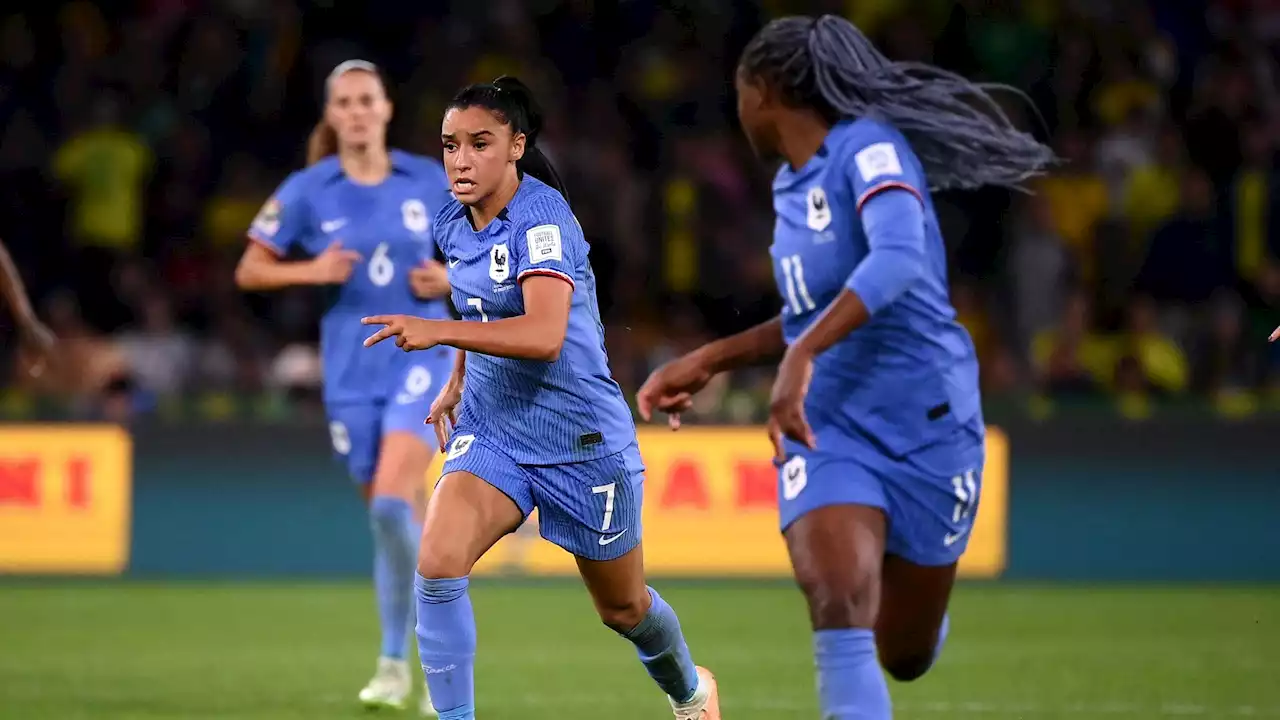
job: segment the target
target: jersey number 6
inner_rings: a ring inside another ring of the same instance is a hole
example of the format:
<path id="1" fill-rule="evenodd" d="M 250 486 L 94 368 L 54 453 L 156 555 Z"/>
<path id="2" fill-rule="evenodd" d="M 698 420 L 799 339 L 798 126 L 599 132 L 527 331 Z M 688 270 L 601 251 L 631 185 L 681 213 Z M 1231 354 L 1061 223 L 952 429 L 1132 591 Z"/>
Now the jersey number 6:
<path id="1" fill-rule="evenodd" d="M 371 256 L 368 267 L 368 275 L 371 282 L 378 287 L 383 287 L 387 285 L 393 280 L 395 273 L 394 265 L 388 253 L 389 245 L 385 242 L 378 245 Z"/>

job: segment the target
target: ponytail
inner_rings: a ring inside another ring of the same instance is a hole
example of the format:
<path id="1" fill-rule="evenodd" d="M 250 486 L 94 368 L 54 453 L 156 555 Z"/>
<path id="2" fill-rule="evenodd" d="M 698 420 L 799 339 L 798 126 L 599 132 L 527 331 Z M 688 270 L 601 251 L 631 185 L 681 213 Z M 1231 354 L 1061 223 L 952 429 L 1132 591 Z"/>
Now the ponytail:
<path id="1" fill-rule="evenodd" d="M 560 176 L 544 153 L 538 148 L 536 142 L 543 127 L 543 115 L 528 86 L 514 76 L 501 76 L 491 83 L 470 85 L 462 89 L 454 98 L 446 110 L 473 107 L 484 107 L 508 124 L 515 133 L 525 134 L 525 153 L 517 163 L 518 172 L 532 176 L 558 191 L 568 203 L 569 196 Z"/>
<path id="2" fill-rule="evenodd" d="M 322 118 L 312 131 L 307 142 L 306 165 L 311 166 L 328 156 L 335 155 L 338 151 L 338 140 L 335 130 Z"/>

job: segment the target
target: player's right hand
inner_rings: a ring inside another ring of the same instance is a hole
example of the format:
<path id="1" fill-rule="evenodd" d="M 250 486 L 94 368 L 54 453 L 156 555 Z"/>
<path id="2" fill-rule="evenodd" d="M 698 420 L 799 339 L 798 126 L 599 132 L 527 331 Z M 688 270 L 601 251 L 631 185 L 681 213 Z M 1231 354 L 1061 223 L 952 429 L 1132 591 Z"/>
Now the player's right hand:
<path id="1" fill-rule="evenodd" d="M 359 253 L 353 250 L 343 249 L 340 241 L 334 241 L 321 253 L 311 260 L 311 266 L 316 275 L 317 284 L 342 284 L 346 282 L 352 273 L 355 264 L 363 259 Z"/>
<path id="2" fill-rule="evenodd" d="M 668 422 L 673 431 L 680 428 L 680 414 L 692 407 L 692 397 L 710 381 L 713 375 L 693 352 L 667 363 L 655 370 L 645 382 L 637 393 L 637 408 L 644 421 L 651 421 L 654 410 L 668 414 Z"/>
<path id="3" fill-rule="evenodd" d="M 1280 327 L 1277 327 L 1271 334 L 1269 337 L 1269 342 L 1274 342 L 1278 339 L 1280 339 Z"/>
<path id="4" fill-rule="evenodd" d="M 462 398 L 462 384 L 449 381 L 443 388 L 430 407 L 429 414 L 425 422 L 433 425 L 437 436 L 439 450 L 442 454 L 447 452 L 447 444 L 453 429 L 457 423 L 457 408 Z"/>

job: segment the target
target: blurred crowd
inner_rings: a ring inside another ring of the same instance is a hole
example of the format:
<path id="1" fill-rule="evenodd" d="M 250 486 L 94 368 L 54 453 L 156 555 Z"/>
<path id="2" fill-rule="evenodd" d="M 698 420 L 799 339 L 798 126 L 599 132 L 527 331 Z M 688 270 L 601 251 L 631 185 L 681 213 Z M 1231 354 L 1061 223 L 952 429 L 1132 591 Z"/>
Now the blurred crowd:
<path id="1" fill-rule="evenodd" d="M 550 113 L 541 145 L 559 167 L 590 242 L 615 376 L 630 392 L 657 363 L 704 340 L 765 320 L 779 309 L 767 252 L 771 224 L 770 171 L 752 158 L 735 125 L 731 79 L 738 52 L 761 23 L 779 14 L 832 12 L 850 17 L 893 58 L 936 63 L 977 79 L 1011 84 L 1029 95 L 1039 112 L 1021 112 L 1023 122 L 1056 148 L 1064 163 L 1024 194 L 996 190 L 940 195 L 937 205 L 951 251 L 954 304 L 978 347 L 989 397 L 1116 398 L 1139 411 L 1162 399 L 1197 398 L 1252 409 L 1280 384 L 1280 361 L 1264 342 L 1280 298 L 1280 217 L 1272 218 L 1278 194 L 1280 2 L 1273 0 L 1186 0 L 1144 3 L 1097 0 L 593 1 L 518 0 L 337 3 L 332 0 L 148 0 L 129 5 L 54 2 L 57 12 L 13 12 L 0 20 L 0 228 L 51 327 L 63 338 L 66 373 L 34 380 L 13 352 L 0 359 L 9 382 L 0 413 L 52 398 L 80 413 L 127 417 L 193 398 L 217 408 L 236 398 L 314 400 L 318 373 L 315 346 L 320 297 L 306 290 L 246 297 L 231 282 L 247 226 L 275 186 L 302 161 L 306 136 L 320 114 L 323 77 L 340 61 L 358 56 L 381 64 L 392 82 L 395 145 L 435 154 L 441 109 L 458 86 L 511 72 L 527 80 Z M 720 379 L 701 400 L 702 414 L 742 422 L 758 418 L 771 380 L 767 370 Z"/>

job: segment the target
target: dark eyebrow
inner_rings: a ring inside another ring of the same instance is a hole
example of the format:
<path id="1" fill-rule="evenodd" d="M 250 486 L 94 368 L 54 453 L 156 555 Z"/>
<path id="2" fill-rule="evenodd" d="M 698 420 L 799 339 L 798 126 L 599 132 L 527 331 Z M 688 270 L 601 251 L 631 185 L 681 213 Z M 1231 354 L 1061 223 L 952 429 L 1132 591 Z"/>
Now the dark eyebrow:
<path id="1" fill-rule="evenodd" d="M 478 139 L 487 136 L 493 136 L 494 132 L 484 129 L 478 131 L 466 134 L 473 139 Z M 456 140 L 456 134 L 452 133 L 442 133 L 441 138 L 444 140 Z"/>

